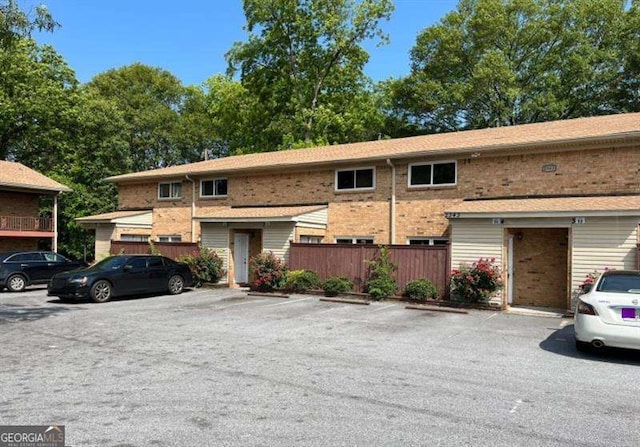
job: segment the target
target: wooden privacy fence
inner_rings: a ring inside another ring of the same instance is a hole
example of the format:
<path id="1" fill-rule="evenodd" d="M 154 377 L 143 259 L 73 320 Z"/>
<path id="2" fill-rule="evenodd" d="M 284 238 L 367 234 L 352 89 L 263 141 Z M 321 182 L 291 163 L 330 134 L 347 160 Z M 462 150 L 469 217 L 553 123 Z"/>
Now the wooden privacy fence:
<path id="1" fill-rule="evenodd" d="M 345 276 L 353 281 L 357 292 L 363 292 L 368 274 L 369 266 L 365 261 L 376 258 L 380 247 L 373 245 L 320 244 L 291 243 L 289 262 L 290 269 L 294 270 L 305 269 L 315 271 L 323 280 L 331 276 Z M 398 294 L 402 293 L 406 284 L 413 279 L 422 278 L 429 278 L 437 288 L 440 300 L 448 295 L 449 269 L 449 246 L 442 246 L 387 245 L 391 261 L 397 265 L 396 280 L 398 287 Z"/>
<path id="2" fill-rule="evenodd" d="M 184 255 L 188 255 L 198 251 L 198 243 L 180 242 L 155 242 L 154 244 L 158 252 L 159 252 L 164 256 L 173 259 L 175 259 Z M 150 245 L 146 242 L 124 241 L 116 241 L 112 240 L 111 243 L 110 254 L 150 254 Z"/>

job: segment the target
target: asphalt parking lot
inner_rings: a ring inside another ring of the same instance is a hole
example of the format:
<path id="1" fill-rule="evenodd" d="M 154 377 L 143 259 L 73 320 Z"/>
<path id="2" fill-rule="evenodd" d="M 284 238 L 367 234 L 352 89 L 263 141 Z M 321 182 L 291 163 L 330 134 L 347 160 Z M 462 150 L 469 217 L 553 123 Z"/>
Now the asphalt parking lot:
<path id="1" fill-rule="evenodd" d="M 249 297 L 242 291 L 226 289 L 198 289 L 178 295 L 116 300 L 105 304 L 63 304 L 40 288 L 22 294 L 0 293 L 0 425 L 65 424 L 68 446 L 287 446 L 291 445 L 552 446 L 640 446 L 640 354 L 628 351 L 613 351 L 600 355 L 583 355 L 574 350 L 571 320 L 522 316 L 482 311 L 461 315 L 407 310 L 399 303 L 381 302 L 366 306 L 321 302 L 315 296 L 293 295 L 288 299 Z"/>

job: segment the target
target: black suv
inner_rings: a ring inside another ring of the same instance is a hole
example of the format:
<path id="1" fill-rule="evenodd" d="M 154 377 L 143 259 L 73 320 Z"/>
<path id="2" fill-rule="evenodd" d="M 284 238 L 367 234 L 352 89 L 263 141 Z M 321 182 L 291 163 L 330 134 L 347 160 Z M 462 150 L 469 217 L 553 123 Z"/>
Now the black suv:
<path id="1" fill-rule="evenodd" d="M 47 251 L 27 251 L 21 252 L 0 253 L 0 291 L 5 287 L 13 292 L 20 292 L 24 290 L 26 286 L 34 284 L 46 284 L 55 274 L 72 270 L 85 266 L 86 264 L 82 262 L 72 261 L 56 253 Z"/>

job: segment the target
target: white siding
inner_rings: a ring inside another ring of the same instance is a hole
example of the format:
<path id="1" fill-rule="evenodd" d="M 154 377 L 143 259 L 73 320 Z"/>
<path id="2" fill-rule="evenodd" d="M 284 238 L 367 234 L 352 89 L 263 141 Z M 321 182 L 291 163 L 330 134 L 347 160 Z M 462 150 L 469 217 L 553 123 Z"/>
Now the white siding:
<path id="1" fill-rule="evenodd" d="M 461 263 L 471 264 L 481 258 L 495 258 L 495 264 L 502 268 L 503 238 L 504 230 L 502 225 L 497 225 L 492 223 L 491 219 L 471 219 L 467 220 L 453 220 L 451 228 L 451 265 L 452 269 L 457 269 Z M 491 300 L 491 304 L 502 305 L 502 293 L 500 290 Z"/>
<path id="2" fill-rule="evenodd" d="M 471 263 L 481 258 L 495 258 L 497 265 L 502 266 L 503 236 L 503 225 L 493 225 L 490 219 L 470 219 L 468 220 L 456 220 L 452 221 L 451 239 L 451 262 L 452 268 L 456 268 L 462 263 Z"/>
<path id="3" fill-rule="evenodd" d="M 131 225 L 139 225 L 152 226 L 152 212 L 147 212 L 149 213 L 145 213 L 137 215 L 118 218 L 112 221 L 122 226 Z"/>
<path id="4" fill-rule="evenodd" d="M 326 226 L 328 218 L 328 210 L 329 209 L 325 208 L 320 210 L 308 213 L 303 215 L 296 218 L 297 221 L 300 222 Z"/>
<path id="5" fill-rule="evenodd" d="M 272 251 L 274 255 L 288 262 L 289 256 L 290 241 L 294 240 L 294 222 L 272 222 L 263 229 L 263 251 L 266 252 Z"/>
<path id="6" fill-rule="evenodd" d="M 115 224 L 97 224 L 95 232 L 95 258 L 99 260 L 109 255 L 110 251 L 110 242 L 115 236 Z"/>
<path id="7" fill-rule="evenodd" d="M 229 231 L 228 227 L 224 226 L 220 223 L 201 223 L 201 242 L 202 246 L 213 249 L 222 260 L 224 270 L 228 272 L 229 264 Z M 228 282 L 228 277 L 225 275 L 220 282 Z"/>
<path id="8" fill-rule="evenodd" d="M 638 239 L 637 232 L 639 217 L 586 217 L 586 224 L 574 225 L 572 229 L 572 288 L 574 296 L 587 274 L 596 270 L 601 272 L 607 267 L 611 269 L 636 269 L 636 247 Z"/>

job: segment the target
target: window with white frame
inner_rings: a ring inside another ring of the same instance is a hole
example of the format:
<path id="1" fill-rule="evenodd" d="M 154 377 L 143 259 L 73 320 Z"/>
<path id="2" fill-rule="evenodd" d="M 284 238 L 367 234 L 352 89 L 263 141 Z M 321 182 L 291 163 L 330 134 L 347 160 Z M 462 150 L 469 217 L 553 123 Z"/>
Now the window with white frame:
<path id="1" fill-rule="evenodd" d="M 323 238 L 322 236 L 306 235 L 300 235 L 300 243 L 303 243 L 318 244 L 322 243 Z"/>
<path id="2" fill-rule="evenodd" d="M 432 238 L 418 237 L 408 238 L 408 244 L 411 245 L 439 246 L 448 244 L 448 238 Z"/>
<path id="3" fill-rule="evenodd" d="M 201 180 L 200 185 L 200 197 L 204 198 L 213 197 L 227 197 L 227 178 L 218 178 L 220 179 Z"/>
<path id="4" fill-rule="evenodd" d="M 180 235 L 164 235 L 162 236 L 158 236 L 158 242 L 181 242 L 182 240 Z"/>
<path id="5" fill-rule="evenodd" d="M 144 235 L 132 234 L 121 234 L 120 239 L 121 241 L 138 242 L 148 242 L 150 235 L 148 234 Z"/>
<path id="6" fill-rule="evenodd" d="M 158 199 L 177 199 L 182 198 L 182 182 L 168 182 L 166 183 L 158 183 Z"/>
<path id="7" fill-rule="evenodd" d="M 453 161 L 421 164 L 409 164 L 409 170 L 408 183 L 410 187 L 439 186 L 448 186 L 457 184 L 457 163 Z"/>
<path id="8" fill-rule="evenodd" d="M 358 168 L 360 169 L 338 170 L 336 171 L 335 186 L 336 190 L 340 191 L 351 190 L 366 190 L 375 188 L 375 168 Z"/>
<path id="9" fill-rule="evenodd" d="M 338 244 L 373 244 L 374 242 L 374 238 L 372 237 L 337 237 L 334 241 Z"/>

